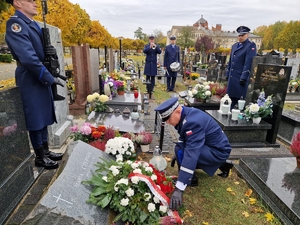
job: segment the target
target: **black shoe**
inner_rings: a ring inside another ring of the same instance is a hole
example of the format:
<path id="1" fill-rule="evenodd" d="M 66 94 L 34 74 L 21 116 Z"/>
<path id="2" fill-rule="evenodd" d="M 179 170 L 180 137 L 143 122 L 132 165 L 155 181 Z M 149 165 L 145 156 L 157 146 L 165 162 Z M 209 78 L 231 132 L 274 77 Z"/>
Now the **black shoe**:
<path id="1" fill-rule="evenodd" d="M 49 143 L 45 142 L 43 143 L 43 147 L 45 155 L 46 156 L 50 159 L 56 161 L 61 160 L 63 155 L 62 153 L 57 153 L 51 152 L 49 149 L 48 144 Z"/>
<path id="2" fill-rule="evenodd" d="M 193 187 L 198 186 L 198 177 L 194 175 L 193 175 L 190 185 L 187 185 Z"/>
<path id="3" fill-rule="evenodd" d="M 53 161 L 46 156 L 45 156 L 43 147 L 41 146 L 40 148 L 36 149 L 34 149 L 36 155 L 35 162 L 35 166 L 40 167 L 44 167 L 46 169 L 54 169 L 58 168 L 58 163 L 54 161 Z"/>
<path id="4" fill-rule="evenodd" d="M 231 169 L 232 169 L 234 165 L 232 161 L 228 160 L 225 161 L 227 162 L 222 163 L 220 167 L 219 168 L 221 171 L 222 172 L 217 174 L 217 175 L 223 177 L 223 178 L 227 178 L 229 174 L 230 170 Z"/>

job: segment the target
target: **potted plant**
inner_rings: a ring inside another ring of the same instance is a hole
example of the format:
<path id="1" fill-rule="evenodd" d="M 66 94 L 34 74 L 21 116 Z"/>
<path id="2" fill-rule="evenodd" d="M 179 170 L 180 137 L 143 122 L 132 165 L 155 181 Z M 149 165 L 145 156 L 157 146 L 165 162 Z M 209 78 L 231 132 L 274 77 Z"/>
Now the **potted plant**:
<path id="1" fill-rule="evenodd" d="M 290 147 L 290 152 L 294 155 L 292 156 L 296 157 L 297 163 L 297 167 L 300 168 L 300 132 L 298 132 L 294 137 L 292 141 L 292 143 Z"/>
<path id="2" fill-rule="evenodd" d="M 192 91 L 189 91 L 189 96 L 193 97 L 194 98 L 196 102 L 206 102 L 206 100 L 210 98 L 211 94 L 210 87 L 211 86 L 207 85 L 196 84 Z"/>
<path id="3" fill-rule="evenodd" d="M 200 77 L 200 74 L 196 73 L 191 73 L 190 76 L 192 80 L 195 80 Z"/>
<path id="4" fill-rule="evenodd" d="M 125 81 L 117 80 L 115 82 L 116 84 L 118 95 L 124 95 L 126 83 Z"/>
<path id="5" fill-rule="evenodd" d="M 136 143 L 141 146 L 142 153 L 143 152 L 148 152 L 149 150 L 149 146 L 152 141 L 152 134 L 150 132 L 142 131 L 136 135 L 135 140 Z"/>

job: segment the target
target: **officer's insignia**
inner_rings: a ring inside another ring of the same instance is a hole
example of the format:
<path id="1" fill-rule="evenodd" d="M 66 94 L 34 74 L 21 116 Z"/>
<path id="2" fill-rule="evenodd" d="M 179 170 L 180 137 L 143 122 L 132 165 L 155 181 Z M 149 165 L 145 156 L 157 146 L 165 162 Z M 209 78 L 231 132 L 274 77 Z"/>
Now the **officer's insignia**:
<path id="1" fill-rule="evenodd" d="M 11 26 L 11 30 L 14 32 L 20 32 L 22 30 L 21 26 L 17 23 L 13 23 Z"/>
<path id="2" fill-rule="evenodd" d="M 252 50 L 255 50 L 255 48 L 252 48 Z"/>
<path id="3" fill-rule="evenodd" d="M 186 132 L 186 135 L 189 136 L 193 134 L 192 130 L 190 130 Z"/>

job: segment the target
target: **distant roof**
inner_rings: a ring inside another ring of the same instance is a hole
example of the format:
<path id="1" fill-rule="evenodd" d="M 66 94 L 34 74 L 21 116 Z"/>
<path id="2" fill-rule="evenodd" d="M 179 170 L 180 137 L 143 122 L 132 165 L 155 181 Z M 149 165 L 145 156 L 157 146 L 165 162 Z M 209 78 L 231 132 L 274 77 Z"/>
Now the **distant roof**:
<path id="1" fill-rule="evenodd" d="M 198 23 L 204 23 L 208 21 L 204 19 L 202 14 L 201 17 L 198 21 L 195 22 Z"/>

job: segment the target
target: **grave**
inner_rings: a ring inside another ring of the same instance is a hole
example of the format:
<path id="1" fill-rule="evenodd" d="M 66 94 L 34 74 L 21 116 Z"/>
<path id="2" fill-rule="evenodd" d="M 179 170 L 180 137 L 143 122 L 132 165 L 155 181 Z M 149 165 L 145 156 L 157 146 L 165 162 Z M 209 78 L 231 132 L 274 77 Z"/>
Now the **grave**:
<path id="1" fill-rule="evenodd" d="M 278 137 L 284 141 L 286 143 L 290 145 L 292 141 L 293 136 L 299 132 L 300 132 L 300 112 L 299 112 L 295 110 L 291 111 L 283 110 L 281 117 L 280 126 L 280 128 L 278 132 Z"/>
<path id="2" fill-rule="evenodd" d="M 236 169 L 260 196 L 263 200 L 282 221 L 287 225 L 291 225 L 300 224 L 300 169 L 296 167 L 296 161 L 295 157 L 291 157 L 287 158 L 256 158 L 240 159 L 239 165 L 234 166 Z"/>
<path id="3" fill-rule="evenodd" d="M 252 148 L 272 146 L 265 142 L 266 138 L 267 132 L 272 127 L 270 124 L 263 121 L 259 124 L 245 123 L 239 123 L 236 121 L 231 120 L 231 115 L 223 115 L 216 110 L 206 110 L 206 112 L 216 120 L 226 135 L 230 143 L 233 148 Z"/>
<path id="4" fill-rule="evenodd" d="M 97 127 L 97 126 L 101 125 L 112 126 L 119 129 L 120 132 L 130 132 L 137 133 L 141 131 L 144 131 L 145 129 L 144 125 L 142 120 L 136 119 L 132 119 L 130 115 L 126 115 L 119 113 L 102 113 L 94 112 L 95 111 L 91 112 L 86 121 Z"/>
<path id="5" fill-rule="evenodd" d="M 130 93 L 126 93 L 123 95 L 118 95 L 107 102 L 106 103 L 108 106 L 115 110 L 118 109 L 122 112 L 127 107 L 132 113 L 132 111 L 135 107 L 139 110 L 141 110 L 142 101 L 141 100 L 141 94 L 140 92 L 138 98 L 135 98 L 133 93 L 131 91 Z"/>
<path id="6" fill-rule="evenodd" d="M 32 161 L 34 157 L 30 150 L 25 121 L 21 97 L 18 86 L 13 88 L 0 91 L 0 171 L 1 169 L 0 178 L 0 225 L 4 222 L 34 182 L 38 175 L 42 172 L 42 168 L 33 168 L 33 164 Z"/>
<path id="7" fill-rule="evenodd" d="M 292 68 L 291 75 L 290 79 L 294 79 L 298 77 L 299 75 L 300 77 L 300 58 L 288 58 L 287 61 L 286 66 L 291 66 Z"/>
<path id="8" fill-rule="evenodd" d="M 106 160 L 112 159 L 109 155 L 81 141 L 77 141 L 70 144 L 64 158 L 66 162 L 65 166 L 60 167 L 61 172 L 58 177 L 35 207 L 22 224 L 24 225 L 37 224 L 43 224 L 60 225 L 65 224 L 90 225 L 94 224 L 101 225 L 105 225 L 109 224 L 110 212 L 108 208 L 103 210 L 93 205 L 85 203 L 89 196 L 92 187 L 81 184 L 82 181 L 90 179 L 96 167 L 94 164 L 101 160 L 99 157 Z"/>
<path id="9" fill-rule="evenodd" d="M 183 98 L 185 99 L 185 105 L 188 107 L 192 107 L 197 108 L 203 111 L 208 110 L 218 110 L 220 107 L 220 102 L 216 102 L 210 101 L 209 100 L 205 102 L 200 102 L 196 101 L 193 97 L 187 96 Z M 182 91 L 179 96 L 184 96 L 184 94 Z"/>

